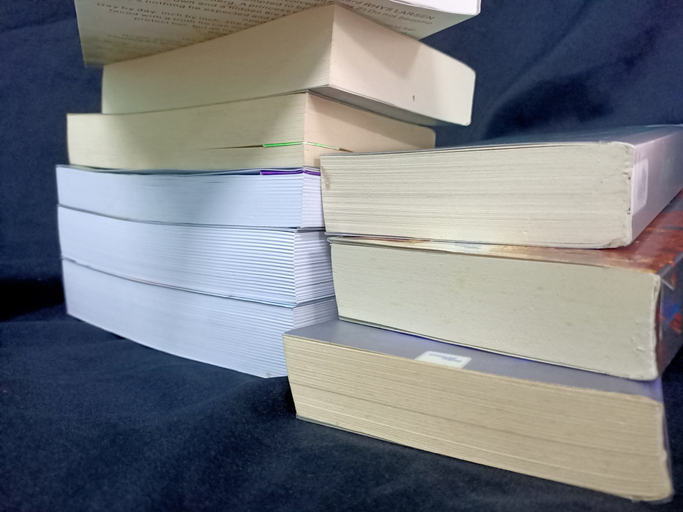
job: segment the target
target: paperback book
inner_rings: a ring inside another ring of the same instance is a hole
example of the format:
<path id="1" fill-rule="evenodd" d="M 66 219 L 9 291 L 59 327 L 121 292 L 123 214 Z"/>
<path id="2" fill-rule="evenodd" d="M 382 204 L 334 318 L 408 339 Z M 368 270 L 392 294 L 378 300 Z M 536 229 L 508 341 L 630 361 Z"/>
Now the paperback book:
<path id="1" fill-rule="evenodd" d="M 299 168 L 245 169 L 237 171 L 185 172 L 174 170 L 153 170 L 134 172 L 117 169 L 102 169 L 63 165 L 56 168 L 59 204 L 65 207 L 123 219 L 181 224 L 238 226 L 284 228 L 323 228 L 319 170 L 314 168 Z"/>
<path id="2" fill-rule="evenodd" d="M 598 250 L 470 244 L 366 237 L 331 237 L 333 275 L 340 316 L 344 319 L 416 334 L 448 342 L 631 379 L 649 380 L 658 378 L 683 343 L 682 322 L 683 289 L 681 275 L 683 256 L 683 196 L 681 192 L 630 246 Z"/>
<path id="3" fill-rule="evenodd" d="M 297 93 L 287 95 L 165 111 L 133 114 L 68 114 L 67 121 L 69 160 L 71 164 L 101 168 L 137 170 L 170 168 L 187 170 L 240 169 L 259 167 L 293 167 L 306 166 L 319 167 L 319 158 L 322 153 L 434 148 L 435 134 L 431 129 L 406 123 L 368 112 L 308 93 Z"/>
<path id="4" fill-rule="evenodd" d="M 622 128 L 590 133 L 560 134 L 509 139 L 471 146 L 416 151 L 324 156 L 321 160 L 323 204 L 327 231 L 333 233 L 399 237 L 496 244 L 596 248 L 625 246 L 632 242 L 683 187 L 683 125 Z"/>
<path id="5" fill-rule="evenodd" d="M 61 166 L 57 168 L 59 233 L 63 260 L 63 274 L 67 312 L 77 318 L 147 346 L 180 356 L 263 377 L 286 375 L 281 337 L 285 330 L 336 317 L 328 244 L 323 235 L 318 171 L 314 169 L 258 169 L 229 172 L 185 172 L 173 171 L 129 172 Z"/>
<path id="6" fill-rule="evenodd" d="M 60 243 L 63 257 L 87 267 L 130 279 L 225 297 L 279 304 L 292 307 L 300 303 L 334 296 L 329 246 L 321 230 L 254 228 L 235 226 L 154 223 L 119 219 L 59 206 L 58 213 Z"/>
<path id="7" fill-rule="evenodd" d="M 334 297 L 288 306 L 229 298 L 120 277 L 84 266 L 67 259 L 62 259 L 67 312 L 72 316 L 108 331 L 146 346 L 182 357 L 262 377 L 286 376 L 286 369 L 281 335 L 290 329 L 336 318 L 336 308 Z"/>
<path id="8" fill-rule="evenodd" d="M 106 65 L 103 70 L 102 87 L 102 114 L 117 114 L 168 110 L 275 96 L 307 90 L 363 109 L 411 123 L 426 125 L 445 123 L 470 124 L 475 77 L 474 71 L 463 63 L 422 43 L 370 20 L 339 5 L 334 4 L 305 10 L 232 34 L 159 54 Z"/>
<path id="9" fill-rule="evenodd" d="M 86 64 L 97 65 L 136 58 L 177 48 L 239 31 L 304 9 L 326 4 L 329 0 L 265 0 L 236 2 L 220 0 L 205 1 L 185 0 L 166 0 L 162 3 L 154 2 L 141 3 L 134 0 L 109 0 L 105 3 L 85 0 L 75 1 L 84 60 Z M 466 20 L 480 12 L 480 0 L 335 0 L 340 4 L 395 30 L 419 39 Z"/>
<path id="10" fill-rule="evenodd" d="M 668 499 L 673 493 L 661 381 L 639 382 L 580 371 L 472 349 L 385 330 L 336 320 L 288 332 L 284 336 L 285 354 L 294 403 L 299 418 L 468 461 L 600 491 L 635 500 L 656 501 Z"/>

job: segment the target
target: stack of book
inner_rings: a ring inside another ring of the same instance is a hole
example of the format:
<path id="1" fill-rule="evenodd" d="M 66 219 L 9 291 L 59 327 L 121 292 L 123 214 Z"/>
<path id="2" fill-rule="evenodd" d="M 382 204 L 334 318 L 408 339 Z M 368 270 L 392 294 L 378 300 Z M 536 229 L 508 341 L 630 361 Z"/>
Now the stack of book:
<path id="1" fill-rule="evenodd" d="M 679 284 L 683 249 L 683 128 L 647 127 L 433 150 L 435 134 L 423 125 L 470 122 L 475 73 L 465 65 L 391 28 L 420 38 L 445 20 L 412 7 L 446 8 L 440 0 L 356 2 L 314 7 L 322 0 L 257 2 L 250 18 L 237 3 L 210 18 L 171 6 L 160 14 L 117 0 L 106 5 L 77 2 L 86 61 L 103 63 L 148 54 L 193 35 L 207 40 L 220 31 L 228 35 L 163 53 L 109 64 L 104 68 L 102 114 L 69 116 L 69 166 L 59 166 L 59 221 L 68 312 L 73 315 L 144 344 L 179 355 L 262 376 L 288 375 L 299 418 L 455 457 L 639 500 L 665 500 L 672 492 L 660 375 L 683 344 L 683 287 Z M 95 39 L 84 28 L 102 16 L 183 29 L 169 41 L 132 30 Z M 478 12 L 478 2 L 464 0 L 455 22 Z"/>
<path id="2" fill-rule="evenodd" d="M 683 126 L 655 126 L 527 140 L 508 140 L 479 146 L 377 154 L 327 155 L 322 157 L 323 210 L 332 249 L 332 269 L 340 319 L 284 334 L 289 378 L 298 416 L 308 420 L 471 461 L 639 500 L 664 500 L 672 493 L 660 375 L 683 343 L 683 288 L 681 282 L 683 239 L 683 153 Z"/>
<path id="3" fill-rule="evenodd" d="M 410 38 L 334 4 L 307 10 L 213 40 L 138 59 L 110 64 L 103 69 L 102 113 L 68 115 L 69 166 L 58 166 L 59 220 L 67 310 L 71 315 L 143 344 L 181 356 L 265 377 L 286 375 L 282 336 L 285 331 L 337 317 L 328 244 L 323 234 L 319 155 L 434 148 L 434 130 L 415 123 L 470 122 L 475 73 L 463 64 Z"/>

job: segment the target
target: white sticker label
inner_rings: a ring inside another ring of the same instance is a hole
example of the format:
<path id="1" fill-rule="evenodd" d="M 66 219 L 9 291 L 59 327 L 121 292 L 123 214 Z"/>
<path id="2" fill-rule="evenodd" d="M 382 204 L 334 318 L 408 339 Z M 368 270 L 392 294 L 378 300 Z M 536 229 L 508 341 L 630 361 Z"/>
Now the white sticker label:
<path id="1" fill-rule="evenodd" d="M 427 351 L 414 359 L 422 361 L 459 368 L 462 368 L 471 361 L 470 357 L 461 356 L 431 351 Z"/>
<path id="2" fill-rule="evenodd" d="M 632 176 L 632 215 L 636 213 L 646 206 L 648 193 L 649 169 L 649 162 L 647 159 L 643 159 L 635 164 Z"/>

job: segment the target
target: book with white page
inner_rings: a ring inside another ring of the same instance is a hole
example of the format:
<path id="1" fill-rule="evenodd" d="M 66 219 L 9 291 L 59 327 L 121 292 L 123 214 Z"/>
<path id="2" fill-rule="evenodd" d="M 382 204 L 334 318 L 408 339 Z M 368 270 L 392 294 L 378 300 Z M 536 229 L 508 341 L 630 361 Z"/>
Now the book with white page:
<path id="1" fill-rule="evenodd" d="M 59 233 L 62 257 L 88 267 L 122 277 L 177 288 L 226 297 L 292 306 L 313 300 L 332 297 L 334 293 L 328 243 L 322 231 L 181 224 L 155 223 L 119 219 L 91 213 L 59 207 L 58 211 Z"/>
<path id="2" fill-rule="evenodd" d="M 247 169 L 238 171 L 180 172 L 173 170 L 154 170 L 135 172 L 98 169 L 61 165 L 56 168 L 59 205 L 118 218 L 152 222 L 285 228 L 320 228 L 324 226 L 321 206 L 319 170 L 314 168 L 272 169 Z"/>
<path id="3" fill-rule="evenodd" d="M 262 377 L 286 376 L 282 337 L 283 333 L 294 328 L 336 318 L 336 305 L 333 297 L 292 306 L 286 306 L 234 299 L 163 286 L 115 276 L 63 259 L 62 261 L 67 312 L 72 316 L 143 345 L 175 355 Z"/>

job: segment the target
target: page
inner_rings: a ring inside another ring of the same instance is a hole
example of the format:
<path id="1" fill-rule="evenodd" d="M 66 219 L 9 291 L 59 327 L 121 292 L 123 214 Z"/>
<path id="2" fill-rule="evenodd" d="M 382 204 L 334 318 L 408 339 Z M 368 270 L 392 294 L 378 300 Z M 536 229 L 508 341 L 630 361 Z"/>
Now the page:
<path id="1" fill-rule="evenodd" d="M 411 7 L 421 7 L 451 13 L 469 14 L 473 16 L 479 14 L 480 10 L 480 0 L 391 0 L 395 3 L 404 4 Z"/>
<path id="2" fill-rule="evenodd" d="M 331 243 L 345 243 L 389 246 L 407 250 L 428 250 L 493 257 L 584 265 L 624 269 L 649 273 L 661 273 L 678 261 L 683 253 L 683 191 L 680 191 L 669 204 L 631 244 L 622 247 L 602 249 L 568 248 L 470 243 L 355 235 L 333 236 L 329 238 Z M 341 234 L 328 232 L 328 236 Z"/>
<path id="3" fill-rule="evenodd" d="M 236 32 L 308 8 L 331 3 L 327 0 L 109 0 L 103 1 L 75 0 L 79 29 L 84 60 L 87 65 L 100 65 L 154 54 Z M 342 4 L 393 29 L 419 39 L 465 20 L 472 16 L 472 3 L 479 5 L 475 0 L 459 0 L 448 4 L 447 12 L 435 10 L 441 2 L 418 0 L 432 8 L 413 7 L 405 0 L 400 2 L 392 0 L 337 0 Z M 454 7 L 459 8 L 463 5 L 464 13 L 452 12 Z"/>

